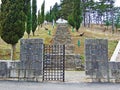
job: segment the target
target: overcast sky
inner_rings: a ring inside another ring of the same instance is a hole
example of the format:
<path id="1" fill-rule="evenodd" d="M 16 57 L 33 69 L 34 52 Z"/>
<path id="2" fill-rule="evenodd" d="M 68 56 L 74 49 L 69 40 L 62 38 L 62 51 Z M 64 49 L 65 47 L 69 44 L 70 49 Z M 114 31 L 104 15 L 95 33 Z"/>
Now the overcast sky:
<path id="1" fill-rule="evenodd" d="M 50 6 L 53 6 L 56 2 L 60 3 L 60 0 L 45 0 L 45 11 L 49 11 L 50 10 Z M 40 9 L 42 4 L 44 0 L 37 0 L 38 11 Z"/>
<path id="2" fill-rule="evenodd" d="M 45 11 L 49 11 L 50 10 L 50 6 L 53 6 L 56 2 L 60 3 L 60 0 L 45 0 Z M 37 9 L 39 10 L 41 8 L 41 4 L 42 4 L 44 0 L 37 0 Z M 120 6 L 120 0 L 115 0 L 115 6 Z M 0 0 L 0 4 L 1 2 L 1 0 Z M 98 1 L 100 0 L 95 0 Z"/>
<path id="3" fill-rule="evenodd" d="M 120 6 L 120 0 L 115 0 L 115 6 Z"/>
<path id="4" fill-rule="evenodd" d="M 60 0 L 45 0 L 45 11 L 49 11 L 50 10 L 50 6 L 53 6 L 56 2 L 60 3 Z M 41 6 L 41 5 L 44 0 L 37 0 L 37 5 L 39 10 Z M 120 6 L 120 0 L 115 0 L 115 6 Z M 95 0 L 98 1 L 100 0 Z"/>

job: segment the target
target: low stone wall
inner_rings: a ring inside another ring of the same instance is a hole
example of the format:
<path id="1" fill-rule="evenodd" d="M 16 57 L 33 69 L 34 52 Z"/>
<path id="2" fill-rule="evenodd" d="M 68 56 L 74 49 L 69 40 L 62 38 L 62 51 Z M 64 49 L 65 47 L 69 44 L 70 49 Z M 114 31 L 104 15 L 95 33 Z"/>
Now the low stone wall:
<path id="1" fill-rule="evenodd" d="M 18 61 L 4 60 L 0 60 L 0 77 L 8 77 L 10 74 L 10 69 L 14 68 L 12 67 L 18 67 L 18 66 L 20 62 Z M 18 68 L 16 68 L 16 69 L 17 69 Z"/>
<path id="2" fill-rule="evenodd" d="M 37 65 L 35 66 L 37 67 L 32 68 L 31 67 L 27 68 L 23 68 L 22 65 L 23 67 L 23 62 L 22 61 L 18 61 L 4 60 L 6 61 L 0 60 L 0 79 L 2 79 L 7 78 L 5 79 L 10 78 L 8 79 L 13 78 L 15 78 L 19 80 L 20 79 L 27 80 L 25 79 L 30 80 L 34 80 L 36 78 L 37 81 L 37 77 L 41 75 L 42 71 L 40 70 L 42 69 L 36 66 L 39 66 L 35 63 L 33 63 L 33 66 Z M 28 65 L 30 66 L 29 63 Z"/>
<path id="3" fill-rule="evenodd" d="M 74 44 L 66 44 L 65 47 L 65 54 L 68 54 L 66 55 L 71 54 L 69 55 L 74 54 L 75 46 Z"/>
<path id="4" fill-rule="evenodd" d="M 114 80 L 114 82 L 120 82 L 120 62 L 109 62 L 109 68 L 110 74 L 110 78 Z"/>

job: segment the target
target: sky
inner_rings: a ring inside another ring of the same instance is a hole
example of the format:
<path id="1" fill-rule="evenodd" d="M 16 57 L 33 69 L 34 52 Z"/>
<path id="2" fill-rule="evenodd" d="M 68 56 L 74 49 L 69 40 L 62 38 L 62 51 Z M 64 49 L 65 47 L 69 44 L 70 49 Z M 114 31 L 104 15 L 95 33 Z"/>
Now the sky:
<path id="1" fill-rule="evenodd" d="M 45 0 L 45 12 L 49 11 L 50 10 L 50 6 L 53 6 L 56 2 L 60 3 L 60 0 Z M 40 9 L 42 4 L 44 0 L 37 0 L 37 9 L 39 10 Z M 120 6 L 120 0 L 115 0 L 115 6 Z M 98 1 L 100 0 L 96 0 L 94 1 Z M 0 4 L 1 2 L 1 0 L 0 0 Z"/>
<path id="2" fill-rule="evenodd" d="M 115 0 L 115 6 L 120 6 L 120 0 Z"/>
<path id="3" fill-rule="evenodd" d="M 59 5 L 60 1 L 61 0 L 45 0 L 45 12 L 49 11 L 50 10 L 50 6 L 52 6 L 57 2 Z M 44 0 L 37 0 L 37 9 L 39 10 L 40 9 L 42 4 Z"/>
<path id="4" fill-rule="evenodd" d="M 45 0 L 45 12 L 50 10 L 50 6 L 53 6 L 56 2 L 60 3 L 60 0 Z M 44 0 L 37 0 L 38 11 L 40 9 L 42 4 Z M 120 6 L 120 0 L 115 0 L 115 6 Z M 96 0 L 94 1 L 98 1 L 100 0 Z"/>

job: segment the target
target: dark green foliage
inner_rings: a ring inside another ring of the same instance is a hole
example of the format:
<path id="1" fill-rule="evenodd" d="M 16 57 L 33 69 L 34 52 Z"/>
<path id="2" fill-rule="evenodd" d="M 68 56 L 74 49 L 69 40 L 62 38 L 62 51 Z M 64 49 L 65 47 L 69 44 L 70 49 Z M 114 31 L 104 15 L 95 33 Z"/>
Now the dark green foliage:
<path id="1" fill-rule="evenodd" d="M 38 25 L 42 24 L 41 23 L 41 14 L 39 9 L 38 14 Z"/>
<path id="2" fill-rule="evenodd" d="M 28 2 L 29 4 L 30 0 L 23 0 L 24 4 L 24 10 L 23 10 L 26 15 L 27 15 L 28 9 L 29 9 L 28 6 Z"/>
<path id="3" fill-rule="evenodd" d="M 12 47 L 11 52 L 12 50 L 11 56 L 11 60 L 15 60 L 15 53 L 16 43 L 18 43 L 18 40 L 23 37 L 25 30 L 25 21 L 26 17 L 25 19 L 24 6 L 24 1 L 22 0 L 2 0 L 1 10 L 0 21 L 1 30 L 0 33 L 1 37 L 6 43 L 11 44 Z"/>
<path id="4" fill-rule="evenodd" d="M 36 13 L 37 11 L 37 7 L 36 0 L 32 0 L 32 27 L 33 37 L 37 26 L 37 17 Z"/>
<path id="5" fill-rule="evenodd" d="M 52 21 L 51 18 L 50 12 L 47 12 L 45 16 L 45 20 L 49 22 Z"/>
<path id="6" fill-rule="evenodd" d="M 61 3 L 61 9 L 60 13 L 61 11 L 61 15 L 65 20 L 66 18 L 71 26 L 76 28 L 76 30 L 77 32 L 80 27 L 80 25 L 82 22 L 82 13 L 83 9 L 82 11 L 83 7 L 82 9 L 83 4 L 82 6 L 82 0 L 62 0 Z"/>
<path id="7" fill-rule="evenodd" d="M 60 9 L 58 8 L 60 8 L 58 4 L 59 3 L 54 3 L 56 4 L 52 7 L 54 8 L 50 8 L 50 12 L 47 12 L 45 18 L 47 21 L 52 22 L 54 18 L 54 22 L 55 21 L 59 18 L 60 18 Z"/>
<path id="8" fill-rule="evenodd" d="M 80 6 L 81 4 L 81 0 L 74 0 L 74 9 L 73 14 L 74 24 L 77 32 L 80 27 L 81 22 L 82 24 L 82 10 Z"/>
<path id="9" fill-rule="evenodd" d="M 77 32 L 80 27 L 81 22 L 82 24 L 82 4 L 81 0 L 74 0 L 73 6 L 70 7 L 73 7 L 72 13 L 68 15 L 68 22 L 72 27 L 76 29 Z"/>
<path id="10" fill-rule="evenodd" d="M 44 1 L 41 7 L 41 15 L 39 16 L 41 16 L 40 20 L 40 24 L 43 24 L 44 22 L 44 13 L 45 5 L 45 1 Z"/>
<path id="11" fill-rule="evenodd" d="M 24 8 L 24 4 L 23 0 L 2 0 L 1 11 L 0 19 L 1 33 L 1 37 L 6 43 L 14 45 L 19 42 L 18 41 L 18 40 L 23 37 L 25 29 L 25 22 L 24 24 L 25 20 L 25 15 L 23 10 Z"/>
<path id="12" fill-rule="evenodd" d="M 116 19 L 115 23 L 116 31 L 119 27 L 120 29 L 120 15 L 119 13 Z"/>
<path id="13" fill-rule="evenodd" d="M 107 20 L 105 22 L 105 26 L 107 26 L 107 31 L 108 29 L 108 28 L 111 24 L 111 22 Z"/>
<path id="14" fill-rule="evenodd" d="M 67 20 L 69 15 L 73 12 L 73 8 L 74 0 L 61 0 L 61 10 L 60 11 L 61 17 Z"/>
<path id="15" fill-rule="evenodd" d="M 68 16 L 68 23 L 74 28 L 75 27 L 74 22 L 73 15 L 72 14 Z"/>
<path id="16" fill-rule="evenodd" d="M 45 5 L 45 1 L 44 1 L 41 7 L 41 13 L 39 9 L 38 14 L 38 25 L 41 25 L 42 28 L 42 24 L 44 23 L 45 18 L 44 13 Z"/>
<path id="17" fill-rule="evenodd" d="M 57 4 L 56 2 L 52 9 L 52 16 L 55 21 L 59 18 L 60 18 L 60 14 L 58 2 Z"/>
<path id="18" fill-rule="evenodd" d="M 26 31 L 28 35 L 28 39 L 31 31 L 32 20 L 30 19 L 32 19 L 31 14 L 31 0 L 29 0 L 29 2 L 27 4 L 27 10 L 29 11 L 26 12 L 27 16 L 26 15 L 27 18 Z"/>

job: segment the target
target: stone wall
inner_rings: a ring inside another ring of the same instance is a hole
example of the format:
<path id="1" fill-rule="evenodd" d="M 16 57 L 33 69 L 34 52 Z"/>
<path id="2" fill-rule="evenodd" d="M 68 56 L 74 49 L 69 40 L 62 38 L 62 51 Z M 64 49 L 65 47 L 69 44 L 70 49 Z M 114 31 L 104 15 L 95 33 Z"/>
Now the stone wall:
<path id="1" fill-rule="evenodd" d="M 43 40 L 41 39 L 21 39 L 20 42 L 20 61 L 11 61 L 11 60 L 0 61 L 0 77 L 20 77 L 18 78 L 23 77 L 27 77 L 27 78 L 31 75 L 33 76 L 31 77 L 42 75 L 43 65 Z"/>
<path id="2" fill-rule="evenodd" d="M 5 76 L 9 74 L 7 73 L 8 71 L 7 67 L 7 63 L 3 62 L 0 62 L 0 77 L 4 77 Z"/>
<path id="3" fill-rule="evenodd" d="M 12 75 L 10 70 L 14 68 L 19 69 L 19 64 L 20 62 L 19 61 L 5 60 L 0 60 L 0 77 L 14 77 L 12 76 L 13 74 Z M 18 76 L 18 75 L 17 74 L 17 76 Z"/>
<path id="4" fill-rule="evenodd" d="M 120 62 L 109 62 L 109 67 L 110 75 L 110 79 L 113 79 L 115 83 L 116 82 L 120 82 Z"/>

